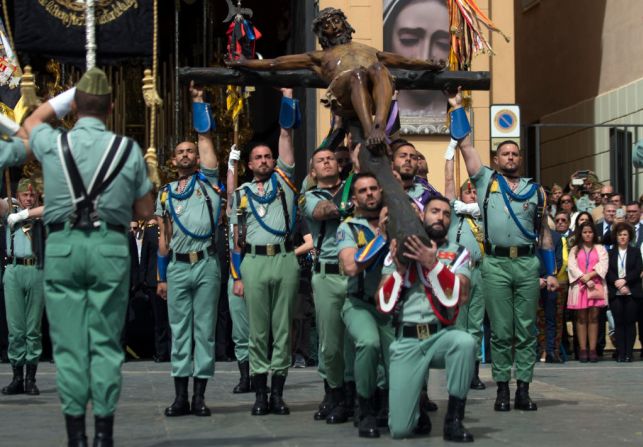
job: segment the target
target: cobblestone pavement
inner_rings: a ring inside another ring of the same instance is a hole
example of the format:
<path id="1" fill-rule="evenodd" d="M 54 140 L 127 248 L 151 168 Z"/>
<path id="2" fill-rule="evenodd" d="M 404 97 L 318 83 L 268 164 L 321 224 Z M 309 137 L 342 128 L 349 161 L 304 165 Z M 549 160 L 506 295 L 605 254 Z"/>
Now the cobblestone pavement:
<path id="1" fill-rule="evenodd" d="M 430 380 L 430 394 L 440 407 L 437 413 L 432 413 L 433 431 L 430 436 L 400 441 L 392 440 L 387 433 L 375 440 L 359 439 L 352 423 L 332 426 L 313 420 L 313 413 L 322 395 L 322 384 L 314 368 L 291 369 L 286 385 L 285 398 L 291 409 L 291 416 L 252 417 L 249 413 L 255 395 L 235 395 L 230 392 L 239 377 L 234 363 L 218 363 L 214 380 L 209 383 L 205 399 L 213 412 L 212 417 L 202 418 L 191 416 L 171 419 L 163 417 L 163 409 L 173 400 L 173 387 L 168 363 L 132 362 L 124 364 L 124 385 L 116 418 L 115 435 L 116 445 L 155 447 L 186 446 L 200 447 L 213 446 L 351 446 L 355 445 L 384 446 L 455 445 L 442 440 L 442 423 L 446 407 L 445 375 L 443 371 L 433 371 Z M 519 412 L 499 413 L 492 410 L 495 393 L 489 365 L 481 367 L 481 376 L 488 386 L 487 390 L 469 392 L 465 424 L 475 436 L 477 446 L 517 445 L 524 446 L 576 446 L 643 445 L 643 361 L 620 365 L 608 360 L 595 364 L 581 364 L 573 361 L 563 365 L 538 364 L 531 394 L 540 407 L 536 413 Z M 64 424 L 55 388 L 55 366 L 49 363 L 41 363 L 37 381 L 42 393 L 38 397 L 16 396 L 0 396 L 0 445 L 9 447 L 32 446 L 65 446 Z M 0 365 L 0 381 L 3 386 L 11 380 L 9 365 Z M 91 436 L 93 422 L 88 415 L 88 431 Z"/>

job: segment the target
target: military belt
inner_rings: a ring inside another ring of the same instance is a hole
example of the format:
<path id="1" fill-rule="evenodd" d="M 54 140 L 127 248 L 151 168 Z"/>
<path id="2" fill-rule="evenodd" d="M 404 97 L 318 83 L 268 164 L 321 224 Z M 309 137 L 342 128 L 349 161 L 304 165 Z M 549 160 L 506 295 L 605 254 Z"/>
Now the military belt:
<path id="1" fill-rule="evenodd" d="M 37 259 L 34 257 L 16 257 L 8 256 L 6 259 L 6 264 L 11 264 L 27 266 L 35 266 L 37 263 Z"/>
<path id="2" fill-rule="evenodd" d="M 399 326 L 396 331 L 396 335 L 399 337 L 408 338 L 413 338 L 422 340 L 427 339 L 438 332 L 441 328 L 438 323 L 420 323 L 418 324 L 403 324 Z"/>
<path id="3" fill-rule="evenodd" d="M 501 257 L 516 258 L 524 256 L 531 256 L 535 254 L 535 247 L 531 245 L 514 246 L 508 247 L 493 246 L 488 243 L 485 246 L 485 253 L 492 256 Z"/>
<path id="4" fill-rule="evenodd" d="M 293 244 L 289 240 L 279 244 L 257 245 L 246 244 L 244 248 L 244 253 L 249 254 L 267 256 L 274 256 L 280 253 L 285 252 L 290 252 L 294 250 Z"/>
<path id="5" fill-rule="evenodd" d="M 343 275 L 344 274 L 339 265 L 340 264 L 319 262 L 315 264 L 313 269 L 314 273 L 329 274 L 339 274 Z"/>
<path id="6" fill-rule="evenodd" d="M 125 233 L 127 230 L 125 226 L 121 225 L 114 224 L 108 223 L 104 223 L 105 227 L 109 230 L 121 233 Z M 46 225 L 50 234 L 52 233 L 64 230 L 66 224 L 62 223 L 54 223 Z M 96 231 L 100 230 L 102 226 L 95 227 L 86 229 L 82 229 L 82 231 Z M 72 225 L 69 229 L 74 229 Z"/>
<path id="7" fill-rule="evenodd" d="M 215 248 L 211 246 L 204 250 L 185 253 L 170 253 L 170 257 L 176 261 L 185 263 L 194 264 L 207 257 L 211 257 L 216 254 Z"/>

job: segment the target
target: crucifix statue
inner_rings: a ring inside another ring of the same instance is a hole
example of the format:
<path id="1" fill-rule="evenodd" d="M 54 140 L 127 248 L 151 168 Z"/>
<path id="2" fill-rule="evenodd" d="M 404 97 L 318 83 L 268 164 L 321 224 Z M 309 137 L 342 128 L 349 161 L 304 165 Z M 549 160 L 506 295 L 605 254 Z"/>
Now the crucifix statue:
<path id="1" fill-rule="evenodd" d="M 354 30 L 341 10 L 333 8 L 324 8 L 313 22 L 313 31 L 317 34 L 322 50 L 264 60 L 238 58 L 225 64 L 234 70 L 189 68 L 181 70 L 181 77 L 199 82 L 238 83 L 289 86 L 328 87 L 322 102 L 341 122 L 341 126 L 351 134 L 352 141 L 361 143 L 366 149 L 359 150 L 360 171 L 371 172 L 376 176 L 384 192 L 384 202 L 389 211 L 388 230 L 390 237 L 402 241 L 412 235 L 419 235 L 426 242 L 428 238 L 401 185 L 394 176 L 386 151 L 387 134 L 385 130 L 395 89 L 404 88 L 425 88 L 444 89 L 448 84 L 452 88 L 461 85 L 466 88 L 489 89 L 488 73 L 444 72 L 445 62 L 412 59 L 393 53 L 381 51 L 369 46 L 351 41 Z"/>

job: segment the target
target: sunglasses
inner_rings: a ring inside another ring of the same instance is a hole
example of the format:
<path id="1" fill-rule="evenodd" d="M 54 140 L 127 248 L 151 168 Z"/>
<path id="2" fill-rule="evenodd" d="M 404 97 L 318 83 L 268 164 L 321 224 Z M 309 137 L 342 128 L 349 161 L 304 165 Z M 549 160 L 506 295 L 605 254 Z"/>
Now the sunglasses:
<path id="1" fill-rule="evenodd" d="M 602 192 L 601 197 L 608 197 L 612 194 L 606 193 L 608 194 L 603 193 Z"/>
<path id="2" fill-rule="evenodd" d="M 555 219 L 555 223 L 563 222 L 566 223 L 569 221 L 565 218 L 558 218 L 560 219 Z"/>

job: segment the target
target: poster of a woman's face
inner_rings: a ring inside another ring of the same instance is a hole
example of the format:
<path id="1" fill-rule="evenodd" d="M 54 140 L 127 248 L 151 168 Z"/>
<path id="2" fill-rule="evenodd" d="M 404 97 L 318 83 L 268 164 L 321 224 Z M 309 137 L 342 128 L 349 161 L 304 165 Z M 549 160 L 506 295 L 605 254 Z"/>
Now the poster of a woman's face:
<path id="1" fill-rule="evenodd" d="M 447 60 L 450 48 L 449 21 L 448 9 L 444 0 L 384 0 L 384 50 L 400 54 L 406 57 L 420 59 Z M 441 91 L 419 90 L 399 91 L 398 96 L 402 133 L 409 134 L 424 134 L 447 133 L 448 129 L 445 124 L 447 108 L 447 101 Z"/>

